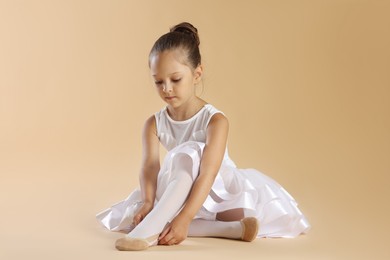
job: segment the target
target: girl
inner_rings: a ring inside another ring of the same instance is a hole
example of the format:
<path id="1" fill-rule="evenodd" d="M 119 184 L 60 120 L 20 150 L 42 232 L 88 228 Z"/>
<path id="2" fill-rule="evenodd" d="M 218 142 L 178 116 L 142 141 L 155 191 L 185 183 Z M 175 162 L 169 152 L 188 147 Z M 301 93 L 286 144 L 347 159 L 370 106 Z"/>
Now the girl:
<path id="1" fill-rule="evenodd" d="M 199 40 L 197 29 L 189 23 L 182 23 L 173 27 L 170 32 L 162 36 L 155 42 L 149 57 L 149 67 L 159 96 L 166 102 L 167 106 L 147 119 L 143 131 L 143 159 L 140 174 L 140 188 L 132 192 L 127 199 L 98 214 L 97 218 L 104 226 L 113 231 L 124 231 L 129 233 L 116 241 L 116 249 L 121 250 L 143 250 L 154 245 L 173 245 L 181 243 L 187 236 L 220 237 L 250 241 L 258 237 L 294 237 L 307 232 L 310 226 L 304 215 L 300 212 L 294 199 L 278 183 L 254 169 L 238 169 L 230 158 L 227 151 L 228 121 L 224 114 L 207 102 L 196 96 L 195 91 L 197 85 L 201 80 L 203 71 L 199 49 Z M 168 151 L 161 168 L 159 160 L 159 146 L 160 142 Z"/>

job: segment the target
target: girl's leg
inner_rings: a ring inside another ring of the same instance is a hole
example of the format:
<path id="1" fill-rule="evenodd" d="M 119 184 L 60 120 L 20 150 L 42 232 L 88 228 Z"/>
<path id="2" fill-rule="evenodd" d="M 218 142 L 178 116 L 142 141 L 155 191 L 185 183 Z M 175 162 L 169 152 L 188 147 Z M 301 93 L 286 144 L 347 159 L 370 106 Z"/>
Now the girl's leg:
<path id="1" fill-rule="evenodd" d="M 241 208 L 236 208 L 238 209 L 233 209 L 221 212 L 218 212 L 216 216 L 216 219 L 220 221 L 238 221 L 244 218 L 244 210 Z"/>
<path id="2" fill-rule="evenodd" d="M 173 219 L 182 207 L 192 187 L 193 183 L 191 170 L 192 164 L 189 157 L 185 156 L 178 156 L 178 161 L 180 158 L 180 168 L 175 168 L 172 179 L 169 183 L 162 196 L 153 209 L 129 234 L 124 238 L 118 239 L 116 243 L 116 248 L 120 250 L 143 250 L 152 245 L 156 245 L 158 236 L 163 230 L 167 223 Z"/>
<path id="3" fill-rule="evenodd" d="M 256 238 L 258 231 L 259 225 L 257 219 L 252 217 L 244 218 L 244 213 L 243 209 L 234 209 L 223 212 L 217 213 L 217 220 L 213 221 L 212 220 L 196 219 L 191 222 L 188 235 L 194 237 L 219 237 L 233 239 L 238 239 L 250 242 Z"/>
<path id="4" fill-rule="evenodd" d="M 199 219 L 195 219 L 190 224 L 188 236 L 193 237 L 220 237 L 234 239 L 240 239 L 242 232 L 242 227 L 240 221 L 236 221 L 228 222 L 218 221 Z"/>

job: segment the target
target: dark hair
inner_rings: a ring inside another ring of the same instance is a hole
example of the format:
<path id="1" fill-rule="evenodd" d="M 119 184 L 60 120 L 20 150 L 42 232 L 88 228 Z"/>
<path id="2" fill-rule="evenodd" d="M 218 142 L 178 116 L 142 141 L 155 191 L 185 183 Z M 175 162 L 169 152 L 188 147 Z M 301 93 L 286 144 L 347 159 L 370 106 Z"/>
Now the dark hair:
<path id="1" fill-rule="evenodd" d="M 201 57 L 199 49 L 200 42 L 197 29 L 191 24 L 187 22 L 183 22 L 172 27 L 169 32 L 161 36 L 154 44 L 150 52 L 149 59 L 153 55 L 168 50 L 181 49 L 185 51 L 187 55 L 187 61 L 192 68 L 194 69 L 201 64 Z"/>

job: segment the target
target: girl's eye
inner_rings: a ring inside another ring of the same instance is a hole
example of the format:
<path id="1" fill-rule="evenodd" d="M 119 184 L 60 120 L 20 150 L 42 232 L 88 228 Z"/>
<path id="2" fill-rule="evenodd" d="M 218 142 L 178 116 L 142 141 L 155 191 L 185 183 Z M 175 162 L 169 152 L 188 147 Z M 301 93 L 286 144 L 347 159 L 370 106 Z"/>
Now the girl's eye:
<path id="1" fill-rule="evenodd" d="M 180 78 L 178 79 L 172 79 L 172 82 L 176 83 L 180 81 L 182 79 Z"/>
<path id="2" fill-rule="evenodd" d="M 161 85 L 162 83 L 162 81 L 155 81 L 156 86 L 157 85 Z"/>

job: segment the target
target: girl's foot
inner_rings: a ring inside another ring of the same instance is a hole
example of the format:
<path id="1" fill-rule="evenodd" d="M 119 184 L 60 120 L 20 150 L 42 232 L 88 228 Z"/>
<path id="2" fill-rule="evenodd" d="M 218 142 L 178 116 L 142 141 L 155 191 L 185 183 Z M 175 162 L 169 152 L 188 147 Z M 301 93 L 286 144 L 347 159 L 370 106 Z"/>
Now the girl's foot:
<path id="1" fill-rule="evenodd" d="M 248 217 L 243 219 L 240 222 L 242 227 L 242 231 L 241 240 L 248 242 L 250 242 L 254 240 L 257 236 L 259 228 L 259 223 L 256 217 Z"/>
<path id="2" fill-rule="evenodd" d="M 126 236 L 117 240 L 115 244 L 115 246 L 118 250 L 123 251 L 136 251 L 145 250 L 149 247 L 157 244 L 157 239 L 159 235 L 158 234 L 156 235 L 145 239 L 141 238 L 133 238 Z"/>

